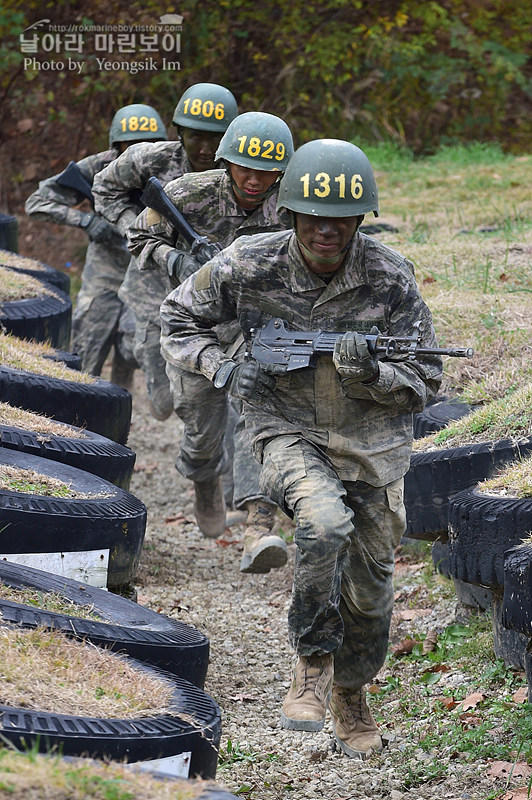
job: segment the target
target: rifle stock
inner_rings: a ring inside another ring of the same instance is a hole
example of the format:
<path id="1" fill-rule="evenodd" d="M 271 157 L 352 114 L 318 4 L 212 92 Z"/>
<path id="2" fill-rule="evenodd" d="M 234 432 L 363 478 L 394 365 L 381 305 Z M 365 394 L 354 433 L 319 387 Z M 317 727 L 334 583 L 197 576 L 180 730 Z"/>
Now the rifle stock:
<path id="1" fill-rule="evenodd" d="M 70 161 L 65 170 L 56 177 L 55 182 L 60 185 L 76 190 L 84 197 L 89 200 L 94 209 L 94 198 L 92 192 L 92 187 L 82 173 L 75 161 Z"/>
<path id="2" fill-rule="evenodd" d="M 150 177 L 143 192 L 141 199 L 145 206 L 154 209 L 179 231 L 185 240 L 190 246 L 190 252 L 200 264 L 205 263 L 216 255 L 221 249 L 220 245 L 211 241 L 205 236 L 201 236 L 193 229 L 179 210 L 171 201 L 165 192 L 162 183 L 155 177 Z"/>

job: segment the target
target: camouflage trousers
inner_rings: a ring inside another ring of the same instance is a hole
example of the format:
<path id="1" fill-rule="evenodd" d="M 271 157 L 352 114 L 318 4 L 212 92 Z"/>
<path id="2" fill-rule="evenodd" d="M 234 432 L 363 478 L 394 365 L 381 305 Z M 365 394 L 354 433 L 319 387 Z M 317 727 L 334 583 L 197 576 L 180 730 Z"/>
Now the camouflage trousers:
<path id="1" fill-rule="evenodd" d="M 128 312 L 117 293 L 121 275 L 125 271 L 124 254 L 111 252 L 106 255 L 99 252 L 93 254 L 93 258 L 86 261 L 83 272 L 81 287 L 78 294 L 72 318 L 72 336 L 71 343 L 72 351 L 78 353 L 81 358 L 83 370 L 95 375 L 100 375 L 105 360 L 114 346 L 113 367 L 123 372 L 133 371 L 137 365 L 133 358 L 130 338 L 122 321 Z M 116 262 L 111 263 L 113 254 Z M 94 251 L 94 242 L 90 246 Z"/>
<path id="2" fill-rule="evenodd" d="M 135 327 L 133 346 L 134 356 L 144 374 L 148 395 L 153 406 L 163 418 L 172 414 L 172 397 L 166 370 L 166 363 L 160 349 L 160 339 L 161 331 L 159 317 L 160 305 L 170 288 L 158 271 L 140 271 L 135 258 L 131 258 L 123 281 L 118 293 L 120 297 L 134 313 Z"/>
<path id="3" fill-rule="evenodd" d="M 176 460 L 176 469 L 185 477 L 196 482 L 206 481 L 231 470 L 233 480 L 232 503 L 238 509 L 247 501 L 263 497 L 259 484 L 261 467 L 254 457 L 250 440 L 244 425 L 240 404 L 230 400 L 224 389 L 216 389 L 205 376 L 184 371 L 167 362 L 167 373 L 170 381 L 175 411 L 184 424 L 184 431 L 178 456 Z"/>
<path id="4" fill-rule="evenodd" d="M 374 487 L 359 481 L 342 481 L 324 452 L 315 445 L 295 435 L 281 435 L 267 441 L 264 448 L 261 486 L 296 523 L 295 541 L 297 546 L 294 572 L 292 600 L 288 616 L 289 640 L 299 655 L 334 653 L 335 682 L 344 687 L 358 689 L 374 678 L 384 662 L 387 653 L 394 592 L 393 587 L 394 551 L 405 529 L 405 515 L 402 478 L 384 487 Z"/>

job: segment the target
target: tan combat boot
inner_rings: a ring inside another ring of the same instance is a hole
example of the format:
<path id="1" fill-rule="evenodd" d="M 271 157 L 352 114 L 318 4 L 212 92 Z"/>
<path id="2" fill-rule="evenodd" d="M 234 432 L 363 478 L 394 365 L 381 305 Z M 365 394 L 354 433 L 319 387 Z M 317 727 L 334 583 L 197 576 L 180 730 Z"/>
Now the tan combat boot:
<path id="1" fill-rule="evenodd" d="M 222 476 L 221 475 L 209 481 L 203 482 L 194 482 L 195 496 L 194 510 L 198 526 L 205 537 L 210 538 L 216 538 L 222 534 L 225 529 L 225 519 L 226 511 L 223 490 Z"/>
<path id="2" fill-rule="evenodd" d="M 283 704 L 281 718 L 281 727 L 289 729 L 307 731 L 319 731 L 323 728 L 327 706 L 331 691 L 334 670 L 332 653 L 321 656 L 315 655 L 308 657 L 300 656 L 296 665 L 293 676 L 292 684 Z"/>
<path id="3" fill-rule="evenodd" d="M 275 522 L 274 517 L 274 511 L 275 507 L 268 503 L 260 501 L 251 501 L 246 504 L 248 514 L 246 522 L 247 526 L 244 535 L 244 549 L 240 567 L 241 573 L 268 573 L 271 568 L 279 568 L 286 564 L 288 551 L 285 541 L 273 532 Z"/>
<path id="4" fill-rule="evenodd" d="M 363 690 L 354 690 L 340 687 L 335 684 L 332 689 L 332 695 L 330 700 L 329 707 L 332 717 L 333 727 L 336 740 L 343 751 L 347 755 L 354 758 L 365 759 L 373 753 L 382 750 L 382 741 L 380 733 L 367 704 Z"/>

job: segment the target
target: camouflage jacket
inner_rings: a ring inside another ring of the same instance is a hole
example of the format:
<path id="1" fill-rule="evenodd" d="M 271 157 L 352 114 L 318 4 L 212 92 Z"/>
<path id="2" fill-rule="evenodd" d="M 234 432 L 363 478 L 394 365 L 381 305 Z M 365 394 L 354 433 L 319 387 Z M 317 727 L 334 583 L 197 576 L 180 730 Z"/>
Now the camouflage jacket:
<path id="1" fill-rule="evenodd" d="M 95 210 L 116 227 L 125 236 L 129 225 L 133 223 L 139 212 L 138 196 L 151 176 L 156 176 L 164 184 L 190 171 L 191 167 L 185 150 L 179 141 L 165 141 L 161 142 L 143 142 L 132 145 L 94 179 L 93 192 L 95 200 Z"/>
<path id="2" fill-rule="evenodd" d="M 168 361 L 212 379 L 219 367 L 229 359 L 219 345 L 213 326 L 236 317 L 245 337 L 249 340 L 250 328 L 263 325 L 273 316 L 284 318 L 290 327 L 300 330 L 357 331 L 368 332 L 374 324 L 384 333 L 397 336 L 411 334 L 415 321 L 423 320 L 423 345 L 436 344 L 431 315 L 419 292 L 411 262 L 378 241 L 358 232 L 341 268 L 327 285 L 306 267 L 293 232 L 289 231 L 240 238 L 170 293 L 161 306 L 162 333 L 161 346 Z M 367 387 L 359 383 L 342 386 L 331 356 L 320 356 L 316 368 L 299 369 L 278 377 L 272 397 L 260 405 L 245 404 L 246 425 L 252 438 L 257 458 L 261 459 L 263 440 L 282 434 L 304 437 L 324 450 L 342 480 L 361 480 L 380 487 L 402 476 L 408 470 L 412 439 L 412 411 L 422 409 L 428 399 L 436 393 L 441 381 L 442 363 L 440 357 L 419 357 L 411 361 L 381 360 L 377 382 Z"/>
<path id="3" fill-rule="evenodd" d="M 75 190 L 55 183 L 59 173 L 40 182 L 37 190 L 28 197 L 25 204 L 25 212 L 30 216 L 56 223 L 78 227 L 85 212 L 76 208 L 84 199 L 84 195 Z M 116 233 L 103 243 L 89 241 L 87 258 L 118 259 L 124 269 L 127 264 L 127 255 L 123 236 Z M 118 156 L 117 150 L 112 149 L 88 156 L 78 161 L 77 165 L 89 184 L 94 188 L 94 179 L 96 174 L 113 162 Z"/>
<path id="4" fill-rule="evenodd" d="M 184 176 L 168 183 L 164 190 L 172 202 L 182 213 L 189 224 L 200 235 L 204 235 L 224 248 L 239 236 L 290 228 L 290 215 L 284 208 L 278 215 L 276 208 L 278 193 L 278 182 L 263 203 L 251 212 L 246 213 L 236 202 L 229 177 L 225 170 L 219 169 Z M 143 211 L 128 231 L 128 247 L 137 258 L 138 267 L 143 270 L 160 268 L 166 276 L 168 258 L 174 249 L 186 252 L 190 249 L 179 231 L 155 211 L 148 208 Z"/>

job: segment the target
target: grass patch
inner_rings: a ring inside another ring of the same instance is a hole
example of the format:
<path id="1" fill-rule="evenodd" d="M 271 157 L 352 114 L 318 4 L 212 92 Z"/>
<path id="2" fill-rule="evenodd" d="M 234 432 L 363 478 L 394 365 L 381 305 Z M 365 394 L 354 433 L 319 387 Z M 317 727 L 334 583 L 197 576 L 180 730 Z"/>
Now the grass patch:
<path id="1" fill-rule="evenodd" d="M 516 439 L 530 436 L 532 431 L 532 383 L 528 383 L 504 397 L 482 406 L 439 431 L 426 437 L 414 441 L 413 448 L 414 452 L 424 452 L 429 450 L 461 446 L 474 443 L 507 439 Z"/>
<path id="2" fill-rule="evenodd" d="M 54 295 L 53 290 L 35 277 L 9 269 L 0 265 L 0 303 L 40 297 L 44 295 Z"/>
<path id="3" fill-rule="evenodd" d="M 529 457 L 511 464 L 495 476 L 478 484 L 478 491 L 487 493 L 518 498 L 528 498 L 532 497 L 532 458 Z"/>
<path id="4" fill-rule="evenodd" d="M 102 499 L 113 496 L 109 493 L 102 492 L 93 494 L 81 493 L 73 490 L 71 485 L 47 475 L 42 474 L 30 469 L 26 469 L 0 463 L 0 490 L 43 496 L 61 498 L 74 498 L 79 499 L 98 498 Z"/>
<path id="5" fill-rule="evenodd" d="M 166 679 L 144 672 L 133 666 L 122 656 L 68 637 L 60 632 L 41 629 L 27 630 L 11 626 L 0 627 L 0 649 L 2 653 L 2 680 L 0 684 L 0 704 L 54 713 L 113 718 L 131 718 L 172 713 L 172 687 Z"/>
<path id="6" fill-rule="evenodd" d="M 26 587 L 20 588 L 16 588 L 8 585 L 0 581 L 0 599 L 24 605 L 29 605 L 45 611 L 63 614 L 69 616 L 96 621 L 105 622 L 90 606 L 84 606 L 73 602 L 69 600 L 62 595 L 55 592 L 48 592 Z"/>
<path id="7" fill-rule="evenodd" d="M 132 800 L 137 797 L 146 800 L 195 800 L 203 794 L 209 785 L 214 790 L 214 784 L 201 781 L 167 781 L 159 780 L 130 766 L 114 763 L 104 763 L 93 760 L 74 759 L 67 762 L 58 755 L 40 755 L 33 751 L 22 753 L 10 748 L 0 748 L 0 796 L 14 800 L 42 800 L 50 798 L 54 800 Z"/>
<path id="8" fill-rule="evenodd" d="M 73 382 L 88 384 L 96 384 L 97 378 L 86 373 L 67 367 L 64 363 L 51 360 L 49 356 L 53 354 L 54 350 L 50 345 L 22 340 L 12 335 L 0 332 L 0 365 L 6 367 L 25 371 Z"/>
<path id="9" fill-rule="evenodd" d="M 29 270 L 46 272 L 47 268 L 45 264 L 27 256 L 21 256 L 20 254 L 2 249 L 0 249 L 0 266 L 4 266 L 13 269 Z"/>
<path id="10" fill-rule="evenodd" d="M 42 414 L 26 411 L 20 408 L 12 406 L 8 403 L 0 402 L 0 425 L 12 427 L 34 432 L 41 435 L 39 438 L 45 439 L 51 435 L 55 435 L 73 439 L 87 439 L 87 436 L 80 430 L 57 422 Z"/>

